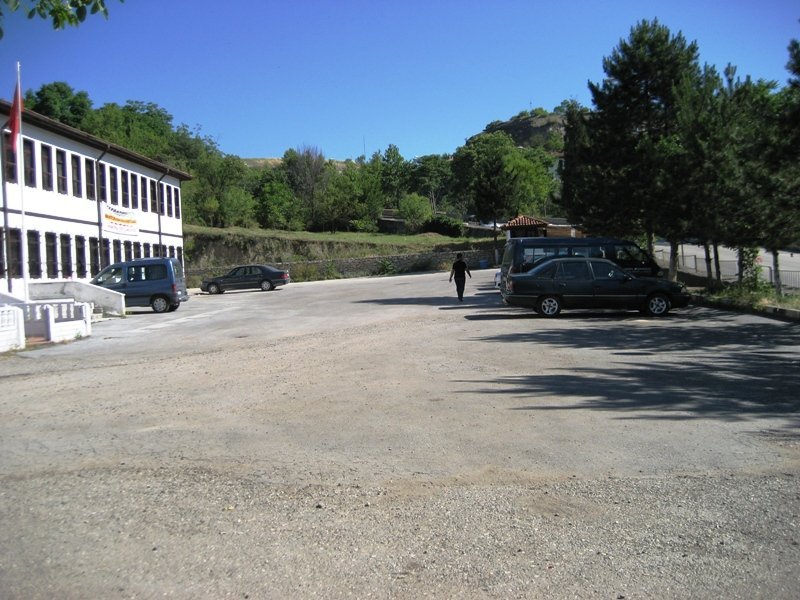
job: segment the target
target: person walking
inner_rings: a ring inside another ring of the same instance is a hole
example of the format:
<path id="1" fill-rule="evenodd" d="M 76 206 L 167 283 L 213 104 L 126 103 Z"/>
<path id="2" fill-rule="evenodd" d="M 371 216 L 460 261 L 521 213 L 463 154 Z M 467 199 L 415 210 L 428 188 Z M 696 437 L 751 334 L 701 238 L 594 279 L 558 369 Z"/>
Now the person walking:
<path id="1" fill-rule="evenodd" d="M 466 263 L 463 259 L 463 253 L 458 253 L 451 269 L 449 281 L 452 282 L 455 277 L 455 279 L 457 292 L 459 301 L 463 301 L 463 297 L 466 279 L 467 274 L 471 279 L 471 273 Z"/>

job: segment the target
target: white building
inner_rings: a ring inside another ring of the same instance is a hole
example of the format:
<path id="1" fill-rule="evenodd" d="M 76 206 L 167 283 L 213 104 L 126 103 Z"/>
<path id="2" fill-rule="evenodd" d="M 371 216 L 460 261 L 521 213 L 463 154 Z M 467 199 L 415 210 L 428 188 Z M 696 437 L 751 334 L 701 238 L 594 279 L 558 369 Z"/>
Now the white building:
<path id="1" fill-rule="evenodd" d="M 16 153 L 11 152 L 9 131 L 3 130 L 3 152 L 0 158 L 3 178 L 2 218 L 0 228 L 0 292 L 22 297 L 25 282 L 68 280 L 87 281 L 106 265 L 125 259 L 156 256 L 174 256 L 183 262 L 183 244 L 181 182 L 191 178 L 187 174 L 26 109 L 22 115 L 22 142 Z M 0 100 L 0 124 L 8 121 L 11 105 Z M 17 159 L 23 162 L 18 170 Z"/>

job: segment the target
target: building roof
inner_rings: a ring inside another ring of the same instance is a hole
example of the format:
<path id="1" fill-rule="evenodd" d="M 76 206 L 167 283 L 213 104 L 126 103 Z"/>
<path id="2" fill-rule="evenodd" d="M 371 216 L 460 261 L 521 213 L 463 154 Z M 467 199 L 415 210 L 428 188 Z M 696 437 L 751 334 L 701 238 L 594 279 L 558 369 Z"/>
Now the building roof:
<path id="1" fill-rule="evenodd" d="M 550 224 L 546 222 L 536 218 L 524 215 L 520 215 L 515 218 L 500 226 L 501 229 L 504 229 L 537 227 L 546 227 Z"/>
<path id="2" fill-rule="evenodd" d="M 107 151 L 119 157 L 127 159 L 183 181 L 193 179 L 190 174 L 167 165 L 92 135 L 25 108 L 22 113 L 23 129 L 25 123 L 30 124 L 102 151 Z M 12 104 L 5 100 L 0 100 L 0 112 L 5 120 L 10 114 Z"/>

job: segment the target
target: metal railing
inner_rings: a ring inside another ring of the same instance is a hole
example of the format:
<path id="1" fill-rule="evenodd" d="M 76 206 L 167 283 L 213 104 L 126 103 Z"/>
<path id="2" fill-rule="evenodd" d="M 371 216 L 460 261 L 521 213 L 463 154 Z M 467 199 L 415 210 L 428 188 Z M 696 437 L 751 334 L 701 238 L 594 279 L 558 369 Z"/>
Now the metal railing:
<path id="1" fill-rule="evenodd" d="M 686 256 L 678 256 L 678 269 L 700 275 L 706 275 L 705 257 L 693 255 Z M 738 260 L 720 260 L 719 263 L 722 280 L 731 282 L 738 280 Z M 781 286 L 786 289 L 800 289 L 800 271 L 793 271 L 780 269 Z M 760 277 L 771 284 L 775 282 L 773 266 L 760 264 Z M 660 265 L 666 268 L 669 263 L 668 253 L 662 249 L 656 249 L 655 258 Z M 712 264 L 712 269 L 715 274 L 715 268 Z"/>

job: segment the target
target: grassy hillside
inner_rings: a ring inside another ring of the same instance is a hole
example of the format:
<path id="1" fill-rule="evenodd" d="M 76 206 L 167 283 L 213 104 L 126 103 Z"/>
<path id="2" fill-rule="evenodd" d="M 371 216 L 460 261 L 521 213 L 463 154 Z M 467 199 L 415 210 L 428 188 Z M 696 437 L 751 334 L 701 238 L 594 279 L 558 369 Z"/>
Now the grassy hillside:
<path id="1" fill-rule="evenodd" d="M 219 268 L 248 262 L 285 263 L 371 257 L 378 257 L 439 252 L 449 252 L 473 250 L 491 250 L 494 240 L 482 238 L 453 238 L 432 233 L 405 235 L 355 233 L 318 233 L 236 228 L 219 229 L 186 224 L 184 228 L 185 259 L 187 270 L 196 271 Z"/>

